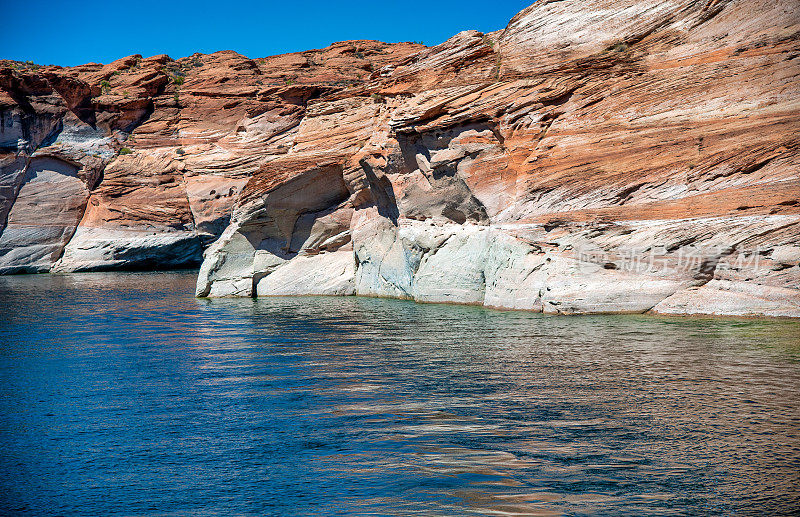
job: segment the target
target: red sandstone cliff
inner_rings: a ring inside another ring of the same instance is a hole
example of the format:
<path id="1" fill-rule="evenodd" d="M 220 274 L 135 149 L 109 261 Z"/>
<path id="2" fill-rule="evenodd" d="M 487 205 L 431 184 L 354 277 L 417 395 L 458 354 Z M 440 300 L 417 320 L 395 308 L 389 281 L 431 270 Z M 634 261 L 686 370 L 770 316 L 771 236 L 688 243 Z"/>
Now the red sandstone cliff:
<path id="1" fill-rule="evenodd" d="M 0 229 L 0 271 L 80 270 L 182 266 L 193 262 L 210 242 L 198 281 L 198 295 L 359 294 L 469 303 L 552 312 L 644 312 L 800 316 L 800 15 L 795 1 L 725 0 L 689 1 L 538 1 L 496 33 L 462 32 L 438 47 L 347 41 L 322 50 L 251 60 L 230 51 L 172 61 L 165 56 L 70 68 L 20 66 L 6 62 L 0 72 Z"/>

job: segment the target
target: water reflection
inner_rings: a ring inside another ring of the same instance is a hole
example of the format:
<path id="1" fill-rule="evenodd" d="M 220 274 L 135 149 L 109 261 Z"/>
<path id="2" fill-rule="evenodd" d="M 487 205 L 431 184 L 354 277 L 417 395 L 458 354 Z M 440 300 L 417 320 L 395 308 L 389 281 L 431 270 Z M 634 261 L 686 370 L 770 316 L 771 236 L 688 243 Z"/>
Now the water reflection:
<path id="1" fill-rule="evenodd" d="M 0 335 L 0 425 L 1 510 L 34 514 L 109 514 L 410 515 L 713 514 L 750 513 L 791 514 L 798 508 L 800 479 L 799 326 L 797 322 L 636 317 L 561 317 L 358 298 L 281 298 L 257 300 L 194 300 L 191 274 L 0 277 Z"/>

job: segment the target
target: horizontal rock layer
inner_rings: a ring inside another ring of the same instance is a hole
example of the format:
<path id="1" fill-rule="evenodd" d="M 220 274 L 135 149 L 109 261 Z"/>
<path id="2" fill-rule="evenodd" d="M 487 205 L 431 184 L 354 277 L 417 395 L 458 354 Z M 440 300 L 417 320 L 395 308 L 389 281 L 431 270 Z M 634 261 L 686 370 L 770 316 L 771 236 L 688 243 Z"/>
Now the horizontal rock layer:
<path id="1" fill-rule="evenodd" d="M 263 163 L 289 152 L 311 99 L 335 98 L 369 80 L 371 76 L 423 48 L 416 44 L 387 44 L 371 41 L 340 42 L 325 49 L 252 60 L 230 51 L 173 60 L 164 55 L 147 58 L 132 55 L 107 65 L 91 64 L 68 68 L 0 61 L 0 273 L 165 268 L 199 266 L 203 250 L 227 228 L 235 202 L 251 176 Z"/>
<path id="2" fill-rule="evenodd" d="M 198 280 L 197 296 L 260 296 L 302 294 L 385 296 L 567 314 L 605 312 L 800 317 L 800 15 L 792 1 L 539 1 L 495 33 L 462 32 L 436 48 L 349 41 L 322 50 L 253 60 L 228 52 L 171 61 L 164 56 L 66 69 L 2 71 L 7 93 L 3 142 L 15 139 L 16 151 L 4 157 L 0 195 L 8 222 L 0 241 L 0 267 L 3 271 L 58 270 L 188 266 L 207 245 Z M 25 199 L 44 200 L 43 182 L 68 194 L 36 214 Z"/>

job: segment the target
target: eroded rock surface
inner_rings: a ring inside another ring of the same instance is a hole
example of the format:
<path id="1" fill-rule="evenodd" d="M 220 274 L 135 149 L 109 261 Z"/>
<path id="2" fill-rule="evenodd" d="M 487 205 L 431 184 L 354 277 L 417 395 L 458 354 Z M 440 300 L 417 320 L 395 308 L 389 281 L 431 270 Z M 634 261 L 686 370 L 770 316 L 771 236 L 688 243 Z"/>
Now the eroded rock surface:
<path id="1" fill-rule="evenodd" d="M 0 273 L 48 271 L 76 230 L 89 195 L 88 187 L 77 175 L 77 167 L 72 164 L 52 158 L 33 157 L 28 164 L 13 206 L 8 214 L 7 223 L 0 240 Z"/>
<path id="2" fill-rule="evenodd" d="M 347 41 L 322 50 L 253 60 L 228 52 L 171 61 L 166 56 L 26 74 L 37 123 L 13 123 L 5 139 L 42 140 L 68 126 L 66 117 L 95 117 L 114 150 L 127 145 L 133 153 L 108 159 L 101 151 L 90 169 L 105 171 L 96 185 L 74 136 L 63 140 L 59 156 L 69 154 L 89 192 L 82 220 L 54 267 L 58 270 L 189 264 L 208 245 L 198 279 L 198 296 L 262 296 L 292 294 L 371 295 L 567 314 L 609 312 L 800 317 L 800 9 L 790 0 L 620 1 L 537 1 L 497 33 L 462 32 L 436 48 Z M 34 153 L 4 156 L 0 201 L 25 192 L 25 159 L 50 147 L 36 143 Z M 86 82 L 110 79 L 110 86 L 87 100 L 61 94 L 62 101 L 50 102 L 48 74 Z M 11 100 L 9 120 L 24 120 L 21 103 Z"/>
<path id="3" fill-rule="evenodd" d="M 253 60 L 229 51 L 174 60 L 165 55 L 149 57 L 131 56 L 106 65 L 91 64 L 68 68 L 0 61 L 0 272 L 85 271 L 124 269 L 153 269 L 198 266 L 204 250 L 227 228 L 234 205 L 253 173 L 266 163 L 290 152 L 311 99 L 336 98 L 368 80 L 375 70 L 390 66 L 424 47 L 414 44 L 388 44 L 372 41 L 341 42 L 324 49 Z M 57 160 L 72 171 L 68 174 L 36 174 L 36 160 Z"/>

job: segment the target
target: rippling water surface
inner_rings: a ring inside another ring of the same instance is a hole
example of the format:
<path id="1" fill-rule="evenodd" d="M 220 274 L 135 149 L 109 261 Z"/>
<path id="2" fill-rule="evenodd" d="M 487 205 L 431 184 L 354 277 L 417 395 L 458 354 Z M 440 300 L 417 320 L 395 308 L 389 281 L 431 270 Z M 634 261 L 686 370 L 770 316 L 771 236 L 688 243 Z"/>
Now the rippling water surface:
<path id="1" fill-rule="evenodd" d="M 561 317 L 365 298 L 282 298 L 255 300 L 195 300 L 192 273 L 0 277 L 0 514 L 41 515 L 725 515 L 794 514 L 800 505 L 800 326 L 797 322 L 608 316 Z"/>

